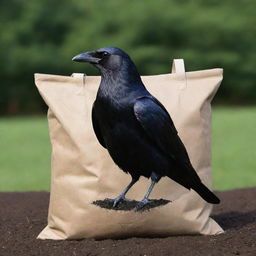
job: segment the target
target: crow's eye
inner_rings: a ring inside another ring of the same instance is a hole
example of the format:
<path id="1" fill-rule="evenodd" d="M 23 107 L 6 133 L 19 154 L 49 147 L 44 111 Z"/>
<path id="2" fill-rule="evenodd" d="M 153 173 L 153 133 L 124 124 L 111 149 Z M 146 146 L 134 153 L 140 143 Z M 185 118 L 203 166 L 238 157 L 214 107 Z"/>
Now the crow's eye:
<path id="1" fill-rule="evenodd" d="M 107 52 L 103 52 L 102 55 L 104 57 L 108 56 L 110 54 Z"/>
<path id="2" fill-rule="evenodd" d="M 109 53 L 105 51 L 96 52 L 98 51 L 96 51 L 94 56 L 98 58 L 103 58 L 109 55 Z"/>

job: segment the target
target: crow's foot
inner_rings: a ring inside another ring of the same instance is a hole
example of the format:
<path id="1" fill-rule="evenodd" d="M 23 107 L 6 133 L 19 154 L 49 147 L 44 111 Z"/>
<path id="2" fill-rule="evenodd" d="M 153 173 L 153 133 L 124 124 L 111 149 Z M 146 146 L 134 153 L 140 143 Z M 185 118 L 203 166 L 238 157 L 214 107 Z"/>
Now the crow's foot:
<path id="1" fill-rule="evenodd" d="M 151 203 L 151 200 L 150 200 L 146 198 L 143 199 L 143 200 L 138 203 L 138 204 L 134 209 L 134 211 L 139 211 L 143 210 L 143 208 L 147 205 Z"/>
<path id="2" fill-rule="evenodd" d="M 126 199 L 124 195 L 120 195 L 115 198 L 113 199 L 107 199 L 113 203 L 113 208 L 117 207 L 120 202 L 127 201 L 132 201 L 128 199 Z"/>

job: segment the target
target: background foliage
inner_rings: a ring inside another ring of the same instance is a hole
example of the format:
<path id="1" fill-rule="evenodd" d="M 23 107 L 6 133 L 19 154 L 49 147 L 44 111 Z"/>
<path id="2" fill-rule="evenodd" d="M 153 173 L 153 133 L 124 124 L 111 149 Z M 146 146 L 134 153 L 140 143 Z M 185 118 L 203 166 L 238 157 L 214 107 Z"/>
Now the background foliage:
<path id="1" fill-rule="evenodd" d="M 0 14 L 0 70 L 1 74 L 0 87 L 0 114 L 10 114 L 39 112 L 46 108 L 34 87 L 33 72 L 69 75 L 73 72 L 85 72 L 90 75 L 98 72 L 91 67 L 71 62 L 71 58 L 78 53 L 110 45 L 117 46 L 128 52 L 135 61 L 141 74 L 153 74 L 170 72 L 170 61 L 174 58 L 185 58 L 187 70 L 204 69 L 218 67 L 224 67 L 224 80 L 216 100 L 223 103 L 251 103 L 255 102 L 256 93 L 255 86 L 256 73 L 255 69 L 256 51 L 255 39 L 256 35 L 256 1 L 250 0 L 233 1 L 229 0 L 157 0 L 138 1 L 112 0 L 105 1 L 97 0 L 43 0 L 39 1 L 13 0 L 0 0 L 1 5 Z"/>

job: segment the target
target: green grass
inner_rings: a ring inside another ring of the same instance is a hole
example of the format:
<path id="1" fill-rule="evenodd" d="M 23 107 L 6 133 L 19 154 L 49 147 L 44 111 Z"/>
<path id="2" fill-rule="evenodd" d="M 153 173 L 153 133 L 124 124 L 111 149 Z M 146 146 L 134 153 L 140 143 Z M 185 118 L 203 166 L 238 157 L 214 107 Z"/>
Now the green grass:
<path id="1" fill-rule="evenodd" d="M 36 190 L 49 190 L 50 178 L 50 143 L 48 133 L 48 127 L 46 117 L 24 117 L 22 118 L 0 118 L 0 135 L 1 133 L 0 142 L 1 147 L 0 162 L 0 191 L 13 191 Z"/>
<path id="2" fill-rule="evenodd" d="M 213 134 L 212 141 L 213 171 L 214 189 L 223 190 L 235 188 L 249 187 L 256 186 L 256 111 L 256 107 L 220 107 L 214 109 L 213 114 Z"/>
<path id="3" fill-rule="evenodd" d="M 50 182 L 50 143 L 48 135 L 48 129 L 46 117 L 25 117 L 21 118 L 0 118 L 0 131 L 1 135 L 0 143 L 1 147 L 0 162 L 0 191 L 48 190 Z M 255 163 L 256 155 L 256 107 L 245 107 L 241 108 L 231 107 L 216 107 L 213 112 L 213 168 L 214 188 L 220 190 L 245 187 L 256 186 Z"/>

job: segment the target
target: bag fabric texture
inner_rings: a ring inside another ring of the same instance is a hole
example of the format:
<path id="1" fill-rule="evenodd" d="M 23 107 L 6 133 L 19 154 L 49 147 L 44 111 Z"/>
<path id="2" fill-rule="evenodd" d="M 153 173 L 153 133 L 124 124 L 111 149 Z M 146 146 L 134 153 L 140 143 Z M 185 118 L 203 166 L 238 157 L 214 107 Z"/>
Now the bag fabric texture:
<path id="1" fill-rule="evenodd" d="M 109 153 L 99 144 L 93 130 L 91 118 L 91 112 L 100 81 L 100 76 L 87 76 L 83 74 L 74 74 L 70 76 L 65 76 L 42 74 L 35 74 L 35 83 L 42 97 L 49 107 L 48 114 L 49 130 L 52 147 L 51 172 L 51 188 L 48 218 L 48 224 L 39 235 L 38 239 L 68 239 L 91 238 L 101 239 L 108 238 L 119 238 L 135 236 L 147 236 L 147 237 L 176 235 L 181 234 L 194 234 L 215 235 L 223 232 L 222 228 L 210 217 L 212 205 L 207 203 L 194 190 L 188 190 L 166 177 L 162 178 L 155 187 L 150 198 L 155 199 L 161 198 L 173 201 L 165 205 L 141 212 L 104 209 L 93 204 L 93 201 L 108 198 L 115 198 L 131 180 L 130 176 L 119 169 L 110 157 Z M 170 114 L 181 138 L 186 147 L 192 164 L 205 185 L 211 188 L 211 102 L 222 80 L 223 69 L 214 69 L 199 71 L 185 72 L 183 59 L 178 59 L 173 62 L 172 73 L 148 76 L 141 76 L 146 87 L 165 107 Z M 128 193 L 126 198 L 138 200 L 142 199 L 150 183 L 149 179 L 141 177 Z"/>

